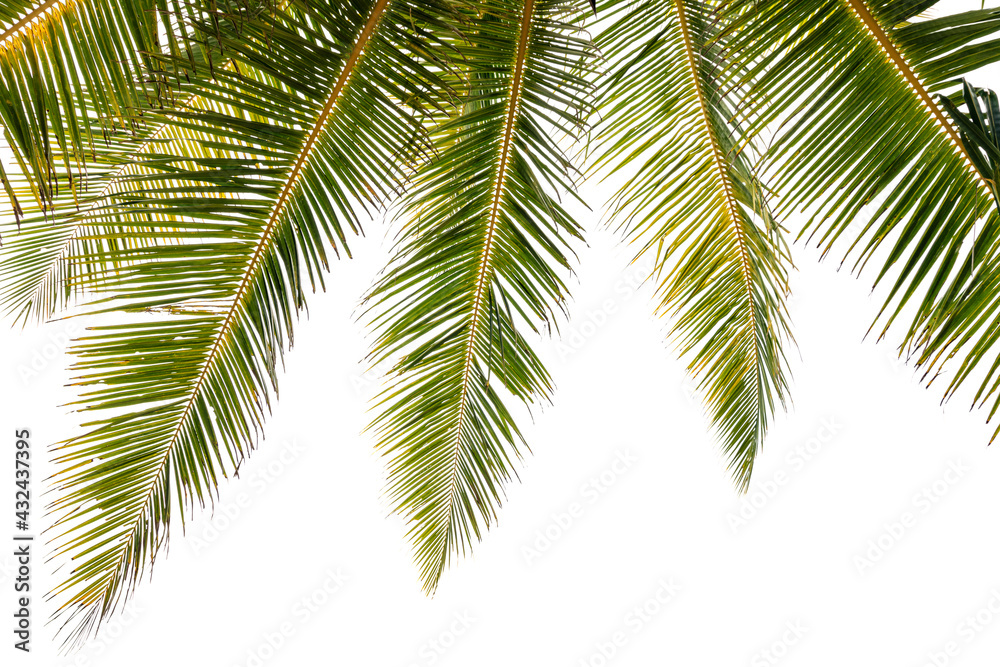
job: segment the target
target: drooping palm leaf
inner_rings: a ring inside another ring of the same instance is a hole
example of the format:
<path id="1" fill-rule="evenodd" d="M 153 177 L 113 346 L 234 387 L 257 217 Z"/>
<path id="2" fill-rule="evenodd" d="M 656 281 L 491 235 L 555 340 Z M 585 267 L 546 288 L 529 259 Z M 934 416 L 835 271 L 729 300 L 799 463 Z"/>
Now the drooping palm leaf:
<path id="1" fill-rule="evenodd" d="M 124 109 L 122 120 L 130 131 L 107 127 L 100 138 L 90 142 L 79 163 L 76 153 L 64 157 L 59 147 L 53 147 L 54 164 L 78 165 L 82 172 L 74 179 L 72 169 L 53 171 L 49 199 L 40 203 L 34 195 L 34 180 L 20 173 L 4 184 L 8 186 L 7 198 L 15 212 L 15 225 L 0 234 L 0 313 L 17 321 L 44 321 L 71 303 L 73 297 L 80 295 L 88 273 L 107 269 L 101 259 L 110 253 L 107 243 L 130 244 L 129 236 L 112 227 L 99 228 L 92 223 L 101 218 L 101 208 L 108 205 L 110 196 L 126 187 L 128 177 L 139 171 L 137 154 L 154 150 L 161 143 L 179 138 L 177 128 L 163 121 L 163 114 L 140 109 Z M 182 76 L 190 83 L 190 69 L 197 73 L 199 67 L 212 70 L 211 52 L 202 45 L 191 47 L 189 33 L 198 7 L 193 3 L 159 3 L 159 15 L 170 24 L 169 52 L 186 60 L 181 66 L 156 67 L 146 78 L 168 77 L 169 82 Z M 189 86 L 182 92 L 168 85 L 167 94 L 159 99 L 157 111 L 199 105 L 197 87 Z M 281 0 L 272 5 L 252 3 L 252 7 L 238 6 L 237 11 L 282 11 L 290 0 Z M 37 29 L 24 37 L 44 44 L 47 32 Z M 49 120 L 48 132 L 54 135 L 68 130 Z M 229 70 L 234 64 L 227 57 L 213 66 Z M 71 139 L 66 148 L 72 152 L 79 151 Z M 96 113 L 92 107 L 90 116 L 83 116 L 87 123 Z M 150 65 L 162 59 L 144 60 Z"/>
<path id="2" fill-rule="evenodd" d="M 734 41 L 738 53 L 761 73 L 758 92 L 744 110 L 757 126 L 779 122 L 783 125 L 768 157 L 780 199 L 779 213 L 807 209 L 815 213 L 802 231 L 828 251 L 841 239 L 858 272 L 873 262 L 875 286 L 887 283 L 887 296 L 880 316 L 882 337 L 897 319 L 909 320 L 901 346 L 933 377 L 947 358 L 960 353 L 954 337 L 937 334 L 954 315 L 981 266 L 997 249 L 1000 217 L 992 203 L 987 181 L 972 167 L 955 127 L 932 93 L 948 90 L 962 74 L 998 59 L 1000 39 L 986 39 L 1000 30 L 1000 10 L 978 10 L 930 20 L 911 20 L 913 11 L 927 9 L 932 3 L 850 0 L 803 0 L 797 3 L 736 1 L 733 11 L 742 27 Z M 972 330 L 977 313 L 966 311 L 966 323 Z"/>
<path id="3" fill-rule="evenodd" d="M 565 0 L 492 0 L 476 4 L 480 14 L 472 19 L 462 51 L 468 86 L 462 113 L 435 133 L 436 158 L 420 172 L 404 213 L 409 219 L 391 266 L 366 299 L 377 309 L 371 320 L 377 335 L 373 355 L 375 362 L 394 360 L 391 384 L 379 398 L 380 413 L 371 425 L 389 462 L 389 499 L 410 525 L 408 534 L 426 591 L 434 592 L 453 554 L 467 552 L 493 522 L 504 495 L 503 484 L 516 475 L 515 462 L 527 450 L 511 402 L 547 401 L 552 391 L 551 379 L 525 335 L 552 326 L 568 295 L 563 277 L 570 271 L 569 242 L 581 232 L 557 199 L 560 190 L 571 190 L 572 167 L 550 134 L 571 140 L 587 103 L 587 81 L 571 71 L 578 61 L 591 57 L 589 46 L 569 20 L 580 8 Z"/>
<path id="4" fill-rule="evenodd" d="M 43 206 L 33 198 L 31 180 L 19 174 L 11 175 L 10 182 L 12 193 L 7 200 L 21 218 L 15 222 L 8 218 L 0 233 L 0 314 L 17 322 L 44 321 L 70 303 L 72 295 L 79 293 L 81 276 L 94 267 L 75 260 L 86 255 L 100 264 L 101 247 L 110 240 L 106 234 L 98 234 L 94 222 L 100 207 L 107 204 L 109 195 L 122 186 L 122 175 L 134 168 L 134 155 L 148 146 L 147 142 L 164 129 L 145 122 L 132 132 L 114 133 L 96 144 L 88 159 L 86 172 L 74 180 L 71 188 L 64 173 L 57 173 L 52 180 L 65 186 L 56 190 Z M 81 233 L 89 220 L 88 239 Z M 120 242 L 129 241 L 122 236 Z"/>
<path id="5" fill-rule="evenodd" d="M 116 133 L 140 134 L 143 112 L 162 105 L 163 83 L 151 75 L 149 55 L 159 53 L 158 34 L 168 10 L 168 0 L 40 0 L 30 3 L 17 1 L 0 9 L 0 119 L 22 175 L 29 179 L 31 195 L 39 208 L 47 209 L 58 195 L 60 175 L 65 179 L 64 187 L 72 191 L 103 142 Z M 4 190 L 14 203 L 15 216 L 21 212 L 11 188 Z"/>
<path id="6" fill-rule="evenodd" d="M 15 265 L 0 268 L 11 313 L 47 316 L 73 287 L 93 289 L 108 320 L 77 343 L 75 372 L 92 431 L 60 447 L 55 544 L 75 568 L 55 591 L 72 643 L 84 638 L 126 598 L 161 550 L 175 509 L 210 502 L 219 479 L 233 472 L 256 444 L 306 286 L 321 285 L 329 254 L 342 251 L 362 212 L 394 194 L 412 162 L 423 160 L 423 134 L 444 90 L 437 33 L 449 29 L 453 8 L 444 0 L 294 0 L 286 11 L 266 1 L 65 0 L 37 5 L 17 0 L 0 12 L 2 61 L 0 107 L 27 182 L 3 185 L 32 193 Z M 783 124 L 770 158 L 784 211 L 814 206 L 819 213 L 806 230 L 828 247 L 840 237 L 891 286 L 885 326 L 905 312 L 918 362 L 932 369 L 963 352 L 952 387 L 986 369 L 977 400 L 986 401 L 1000 382 L 994 346 L 1000 336 L 1000 221 L 989 200 L 989 182 L 964 162 L 969 150 L 935 98 L 971 70 L 998 57 L 996 9 L 924 21 L 932 1 L 732 0 L 721 17 L 715 5 L 691 0 L 644 0 L 635 6 L 608 3 L 621 17 L 604 37 L 610 72 L 603 133 L 604 165 L 639 169 L 616 199 L 622 221 L 638 247 L 658 252 L 661 310 L 678 314 L 676 333 L 704 391 L 739 485 L 745 487 L 771 415 L 786 394 L 784 294 L 788 259 L 752 159 L 758 133 Z M 391 502 L 406 519 L 426 590 L 434 591 L 452 555 L 468 550 L 490 525 L 525 446 L 518 427 L 521 404 L 549 400 L 553 383 L 529 344 L 530 335 L 554 324 L 566 297 L 572 240 L 581 232 L 557 200 L 572 184 L 572 166 L 557 146 L 579 131 L 589 92 L 577 66 L 594 55 L 573 22 L 587 10 L 566 0 L 492 0 L 465 5 L 458 70 L 466 79 L 461 113 L 434 133 L 433 158 L 423 162 L 398 251 L 368 301 L 377 338 L 374 359 L 394 359 L 396 373 L 373 426 L 388 458 Z M 871 201 L 876 213 L 860 231 L 850 225 Z M 139 21 L 153 4 L 157 26 Z"/>
<path id="7" fill-rule="evenodd" d="M 198 32 L 212 35 L 236 67 L 214 69 L 214 79 L 192 73 L 190 84 L 207 105 L 165 112 L 159 120 L 178 130 L 174 139 L 140 155 L 140 168 L 103 211 L 133 238 L 148 240 L 137 246 L 121 246 L 109 260 L 119 270 L 89 277 L 87 287 L 107 294 L 94 308 L 123 313 L 75 342 L 75 372 L 84 411 L 96 413 L 89 432 L 62 445 L 56 455 L 58 498 L 53 504 L 56 554 L 73 556 L 74 569 L 54 590 L 71 645 L 85 638 L 127 598 L 167 541 L 172 509 L 210 502 L 220 478 L 232 473 L 255 445 L 276 384 L 278 367 L 307 287 L 320 283 L 331 250 L 340 253 L 362 210 L 393 189 L 420 146 L 424 105 L 436 102 L 427 83 L 435 78 L 425 59 L 436 48 L 423 27 L 436 25 L 449 9 L 432 1 L 377 0 L 351 3 L 294 1 L 288 12 L 256 17 L 217 15 Z"/>
<path id="8" fill-rule="evenodd" d="M 628 239 L 639 246 L 638 255 L 652 249 L 657 255 L 651 278 L 657 283 L 661 314 L 677 316 L 673 331 L 719 430 L 725 453 L 739 489 L 745 489 L 775 407 L 787 395 L 787 365 L 782 347 L 791 340 L 785 307 L 789 260 L 781 233 L 768 210 L 765 194 L 749 164 L 739 127 L 729 122 L 732 108 L 724 92 L 732 78 L 724 51 L 716 4 L 689 0 L 650 0 L 612 4 L 600 13 L 613 19 L 597 40 L 604 56 L 619 68 L 608 73 L 599 95 L 602 107 L 598 133 L 598 166 L 613 175 L 633 163 L 628 179 L 615 196 L 614 209 Z"/>

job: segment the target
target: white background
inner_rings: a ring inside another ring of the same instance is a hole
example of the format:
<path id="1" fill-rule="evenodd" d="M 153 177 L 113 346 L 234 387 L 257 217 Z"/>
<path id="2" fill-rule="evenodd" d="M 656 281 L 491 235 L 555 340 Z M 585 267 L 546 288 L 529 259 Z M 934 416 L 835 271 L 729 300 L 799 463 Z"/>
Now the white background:
<path id="1" fill-rule="evenodd" d="M 581 211 L 591 247 L 582 249 L 571 314 L 562 342 L 540 342 L 558 387 L 554 402 L 524 426 L 535 455 L 526 459 L 497 525 L 475 551 L 448 570 L 434 599 L 422 594 L 399 519 L 387 514 L 382 463 L 364 429 L 379 375 L 364 372 L 365 330 L 356 321 L 357 301 L 387 258 L 388 241 L 379 221 L 369 224 L 369 239 L 354 242 L 355 260 L 335 264 L 328 293 L 315 295 L 299 327 L 265 442 L 237 480 L 222 484 L 216 511 L 200 513 L 183 534 L 177 525 L 169 552 L 126 610 L 92 643 L 73 656 L 57 656 L 41 596 L 58 578 L 37 556 L 34 565 L 35 636 L 30 657 L 12 650 L 11 548 L 0 555 L 2 663 L 42 665 L 267 665 L 488 666 L 807 665 L 988 665 L 1000 650 L 1000 450 L 986 446 L 994 429 L 957 399 L 942 409 L 938 387 L 926 390 L 887 344 L 861 340 L 880 303 L 869 283 L 836 271 L 838 257 L 817 264 L 818 251 L 797 245 L 791 310 L 800 354 L 793 355 L 794 405 L 776 420 L 746 497 L 736 494 L 703 411 L 665 335 L 668 322 L 652 317 L 651 291 L 629 286 L 642 275 L 595 214 Z M 15 427 L 33 432 L 36 495 L 43 490 L 44 447 L 78 432 L 78 416 L 59 405 L 70 401 L 63 341 L 83 326 L 71 320 L 23 330 L 1 329 L 0 433 L 12 453 Z M 9 460 L 0 479 L 0 517 L 13 511 L 13 470 Z M 1000 88 L 994 71 L 974 82 Z M 941 3 L 950 11 L 980 3 Z M 36 496 L 35 524 L 45 524 Z"/>

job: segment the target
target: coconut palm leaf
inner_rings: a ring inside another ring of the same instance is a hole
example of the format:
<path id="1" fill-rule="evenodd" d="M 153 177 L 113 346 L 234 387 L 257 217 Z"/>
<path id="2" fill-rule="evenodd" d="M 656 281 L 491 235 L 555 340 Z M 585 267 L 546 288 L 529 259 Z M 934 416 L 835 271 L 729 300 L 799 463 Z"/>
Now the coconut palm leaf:
<path id="1" fill-rule="evenodd" d="M 109 127 L 81 153 L 71 137 L 62 142 L 72 154 L 63 156 L 60 145 L 52 147 L 52 160 L 56 165 L 65 164 L 67 168 L 50 172 L 51 186 L 47 200 L 41 203 L 35 195 L 35 181 L 29 175 L 18 173 L 5 180 L 6 194 L 16 217 L 0 235 L 0 312 L 18 322 L 45 321 L 79 297 L 88 272 L 107 268 L 100 261 L 107 243 L 130 243 L 128 236 L 112 228 L 101 228 L 89 223 L 101 218 L 101 207 L 108 205 L 111 194 L 122 190 L 129 175 L 139 171 L 137 154 L 150 151 L 163 142 L 179 138 L 175 127 L 160 120 L 162 114 L 153 114 L 148 106 L 122 111 L 129 131 Z M 189 68 L 210 68 L 211 52 L 202 45 L 192 48 L 191 16 L 183 12 L 193 12 L 195 5 L 161 5 L 158 15 L 170 22 L 170 53 L 185 57 L 184 66 L 157 67 L 145 77 L 152 79 L 169 75 L 168 81 L 182 76 L 190 83 Z M 168 84 L 166 99 L 161 96 L 157 110 L 195 106 L 197 91 L 189 86 L 183 94 Z M 23 37 L 44 45 L 46 32 L 36 30 Z M 253 4 L 261 11 L 283 10 L 289 1 L 283 0 L 270 7 Z M 55 136 L 67 131 L 49 118 L 48 134 Z M 83 123 L 97 117 L 92 103 Z M 227 57 L 218 66 L 228 70 L 234 64 Z M 77 165 L 81 170 L 74 179 L 72 165 Z M 160 59 L 144 60 L 151 68 Z M 233 11 L 250 11 L 245 7 L 234 7 Z M 77 262 L 85 256 L 88 262 Z"/>
<path id="2" fill-rule="evenodd" d="M 0 313 L 16 322 L 44 321 L 69 304 L 79 292 L 81 275 L 90 271 L 93 266 L 75 261 L 77 257 L 88 256 L 99 262 L 102 253 L 100 247 L 110 241 L 108 234 L 95 232 L 96 226 L 91 224 L 88 238 L 81 233 L 88 221 L 94 222 L 101 206 L 107 204 L 110 193 L 121 188 L 121 176 L 134 167 L 136 153 L 145 149 L 163 128 L 158 129 L 151 123 L 142 123 L 132 132 L 114 133 L 96 144 L 88 157 L 87 169 L 69 184 L 65 173 L 54 174 L 53 181 L 65 187 L 55 188 L 45 205 L 34 200 L 32 180 L 19 173 L 12 174 L 7 183 L 11 190 L 7 200 L 19 219 L 15 221 L 8 218 L 0 231 Z M 120 242 L 128 242 L 127 238 L 119 234 Z"/>
<path id="3" fill-rule="evenodd" d="M 600 90 L 601 120 L 597 125 L 597 168 L 614 175 L 635 162 L 612 205 L 627 239 L 638 246 L 638 256 L 652 249 L 657 258 L 650 277 L 657 284 L 660 313 L 676 315 L 673 330 L 721 436 L 723 448 L 738 487 L 745 490 L 777 403 L 784 404 L 787 391 L 787 365 L 783 348 L 791 339 L 785 306 L 789 260 L 783 238 L 767 207 L 767 197 L 748 161 L 750 139 L 732 122 L 732 64 L 725 61 L 727 45 L 721 38 L 721 17 L 715 4 L 685 0 L 648 0 L 638 3 L 613 3 L 601 12 L 612 20 L 597 40 L 603 55 L 619 68 L 608 73 Z"/>
<path id="4" fill-rule="evenodd" d="M 580 8 L 567 0 L 493 0 L 481 3 L 467 30 L 462 71 L 469 81 L 461 114 L 434 133 L 436 158 L 420 170 L 404 211 L 408 221 L 391 264 L 367 298 L 375 332 L 373 362 L 393 361 L 390 385 L 378 399 L 379 413 L 372 425 L 389 466 L 388 494 L 394 509 L 410 523 L 408 534 L 426 591 L 433 592 L 453 555 L 467 552 L 493 522 L 504 497 L 503 485 L 516 475 L 516 461 L 527 451 L 514 406 L 550 400 L 552 381 L 528 339 L 553 325 L 568 295 L 564 279 L 571 267 L 569 243 L 582 233 L 556 197 L 572 187 L 573 167 L 551 136 L 572 140 L 588 102 L 588 82 L 571 70 L 592 53 L 576 25 L 567 22 Z"/>
<path id="5" fill-rule="evenodd" d="M 31 197 L 39 208 L 47 211 L 62 187 L 74 192 L 90 161 L 98 161 L 99 145 L 120 133 L 141 135 L 144 111 L 163 104 L 163 82 L 150 74 L 150 55 L 159 52 L 158 35 L 168 10 L 168 0 L 41 0 L 31 3 L 20 0 L 0 8 L 0 121 L 18 164 L 20 173 L 29 180 Z M 14 216 L 19 216 L 25 203 L 19 202 L 10 186 L 4 190 L 14 203 Z"/>
<path id="6" fill-rule="evenodd" d="M 139 155 L 140 167 L 100 213 L 115 219 L 117 228 L 146 243 L 119 246 L 108 261 L 116 270 L 88 275 L 86 287 L 102 295 L 92 306 L 94 312 L 119 312 L 74 343 L 74 370 L 82 411 L 95 414 L 86 433 L 61 445 L 56 453 L 58 499 L 51 504 L 56 555 L 72 557 L 73 569 L 54 590 L 68 646 L 85 639 L 126 599 L 166 545 L 173 510 L 209 504 L 221 479 L 233 473 L 255 446 L 277 382 L 278 366 L 309 286 L 321 285 L 330 254 L 346 252 L 346 237 L 358 228 L 358 215 L 397 187 L 403 168 L 415 159 L 426 119 L 421 107 L 437 102 L 430 56 L 438 48 L 431 36 L 449 7 L 429 1 L 361 0 L 353 4 L 309 0 L 273 16 L 222 18 L 195 27 L 215 35 L 217 54 L 226 53 L 236 66 L 196 75 L 179 87 L 199 90 L 198 105 L 160 113 L 158 120 L 177 129 L 178 135 Z"/>
<path id="7" fill-rule="evenodd" d="M 742 111 L 754 129 L 780 121 L 783 127 L 767 158 L 775 189 L 780 194 L 779 215 L 801 208 L 813 214 L 801 232 L 828 251 L 841 240 L 857 272 L 873 264 L 875 287 L 886 283 L 886 300 L 879 317 L 881 338 L 896 320 L 909 321 L 901 345 L 932 378 L 946 359 L 960 354 L 955 337 L 937 333 L 962 308 L 971 331 L 978 313 L 969 313 L 959 301 L 988 257 L 996 252 L 1000 222 L 987 180 L 972 164 L 956 128 L 933 94 L 953 87 L 957 77 L 998 59 L 1000 40 L 990 37 L 1000 30 L 1000 10 L 977 10 L 931 20 L 911 21 L 913 11 L 928 9 L 930 3 L 851 0 L 806 0 L 794 2 L 735 2 L 734 47 L 759 75 L 756 92 Z"/>

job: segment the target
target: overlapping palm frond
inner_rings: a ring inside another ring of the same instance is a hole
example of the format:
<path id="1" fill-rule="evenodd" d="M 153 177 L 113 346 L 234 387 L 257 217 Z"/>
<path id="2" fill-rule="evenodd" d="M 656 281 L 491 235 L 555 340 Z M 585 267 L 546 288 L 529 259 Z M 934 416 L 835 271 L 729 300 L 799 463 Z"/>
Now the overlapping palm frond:
<path id="1" fill-rule="evenodd" d="M 902 346 L 931 377 L 954 367 L 946 397 L 967 381 L 980 386 L 974 401 L 1000 409 L 1000 220 L 996 97 L 957 84 L 980 66 L 1000 60 L 1000 9 L 929 18 L 936 0 L 607 0 L 598 7 L 597 45 L 581 29 L 593 0 L 8 0 L 0 10 L 0 120 L 16 158 L 15 174 L 0 173 L 14 219 L 0 232 L 0 312 L 16 320 L 47 319 L 81 289 L 93 293 L 87 311 L 103 319 L 73 346 L 80 409 L 91 417 L 86 433 L 56 448 L 58 498 L 51 503 L 55 551 L 74 568 L 54 591 L 68 646 L 84 640 L 125 600 L 162 552 L 172 520 L 212 501 L 219 481 L 237 470 L 259 439 L 299 310 L 367 213 L 383 209 L 414 178 L 400 211 L 405 220 L 392 260 L 364 301 L 375 339 L 371 361 L 394 365 L 371 426 L 388 461 L 389 501 L 405 520 L 424 588 L 432 594 L 453 557 L 471 549 L 493 523 L 526 445 L 519 415 L 550 399 L 554 383 L 532 346 L 535 336 L 558 325 L 581 231 L 560 198 L 574 195 L 576 172 L 564 150 L 584 132 L 597 94 L 597 168 L 624 178 L 611 207 L 638 254 L 655 254 L 659 312 L 676 318 L 673 331 L 715 423 L 737 485 L 745 490 L 773 414 L 788 398 L 788 253 L 778 220 L 803 209 L 814 215 L 801 232 L 829 251 L 837 245 L 889 293 L 877 323 L 883 336 L 894 322 L 905 323 Z"/>
<path id="2" fill-rule="evenodd" d="M 874 285 L 887 284 L 887 297 L 880 316 L 882 337 L 897 319 L 909 320 L 901 347 L 933 379 L 944 361 L 960 353 L 956 337 L 942 333 L 957 316 L 964 293 L 986 260 L 998 251 L 1000 221 L 986 179 L 972 166 L 955 127 L 933 95 L 953 88 L 956 77 L 998 59 L 1000 40 L 987 38 L 1000 30 L 1000 10 L 978 10 L 935 19 L 912 20 L 935 3 L 852 0 L 744 1 L 732 6 L 742 28 L 735 44 L 742 58 L 757 67 L 759 89 L 747 108 L 756 126 L 778 122 L 784 125 L 769 154 L 775 189 L 781 196 L 780 213 L 809 208 L 816 213 L 803 230 L 827 252 L 841 239 L 858 272 L 873 262 Z M 966 312 L 963 327 L 975 328 L 976 312 Z"/>
<path id="3" fill-rule="evenodd" d="M 102 218 L 102 208 L 109 204 L 111 195 L 126 186 L 128 176 L 139 171 L 137 154 L 154 150 L 159 143 L 178 138 L 178 129 L 163 122 L 163 110 L 196 105 L 197 87 L 187 86 L 182 92 L 172 84 L 182 77 L 190 84 L 192 70 L 233 67 L 228 57 L 212 63 L 212 51 L 203 40 L 192 40 L 193 21 L 198 15 L 198 3 L 159 2 L 155 14 L 148 6 L 131 6 L 130 11 L 148 12 L 148 22 L 164 22 L 163 33 L 170 38 L 164 53 L 183 58 L 184 63 L 162 66 L 163 59 L 154 54 L 140 54 L 143 67 L 152 68 L 136 73 L 131 66 L 122 70 L 120 82 L 127 86 L 130 97 L 141 83 L 130 78 L 137 75 L 158 83 L 158 97 L 142 96 L 132 101 L 140 106 L 119 106 L 121 117 L 109 117 L 101 105 L 88 102 L 78 106 L 82 125 L 99 124 L 101 135 L 87 135 L 85 151 L 76 144 L 73 129 L 48 115 L 47 135 L 71 134 L 50 148 L 53 165 L 45 201 L 36 196 L 35 178 L 19 171 L 5 181 L 6 195 L 16 216 L 0 234 L 0 312 L 18 322 L 45 321 L 80 296 L 88 274 L 109 268 L 101 260 L 114 252 L 107 244 L 128 244 L 132 241 L 120 229 L 96 227 L 94 221 Z M 61 14 L 68 10 L 58 3 L 45 6 L 48 13 L 36 13 L 33 18 L 47 17 L 59 29 L 73 27 L 74 23 Z M 290 0 L 275 0 L 274 4 L 254 2 L 235 6 L 242 14 L 281 11 Z M 46 46 L 53 27 L 43 22 L 22 36 L 26 44 Z M 101 78 L 99 96 L 113 95 L 116 88 Z M 91 94 L 85 84 L 75 89 L 79 99 L 87 100 Z M 74 12 L 95 12 L 84 3 L 76 3 Z"/>
<path id="4" fill-rule="evenodd" d="M 210 503 L 220 479 L 232 473 L 255 446 L 276 385 L 280 361 L 309 286 L 321 285 L 331 252 L 345 252 L 347 235 L 359 229 L 358 215 L 397 188 L 404 171 L 423 148 L 424 108 L 438 104 L 435 51 L 445 52 L 436 36 L 450 7 L 432 0 L 362 0 L 352 3 L 312 0 L 292 3 L 288 11 L 251 17 L 212 11 L 196 29 L 214 40 L 212 48 L 232 59 L 234 67 L 190 74 L 179 86 L 199 93 L 189 108 L 162 112 L 159 120 L 177 131 L 140 155 L 138 168 L 101 211 L 140 244 L 120 247 L 107 260 L 116 270 L 89 275 L 87 287 L 104 295 L 92 309 L 119 313 L 74 343 L 75 371 L 83 411 L 96 413 L 88 432 L 58 447 L 56 454 L 58 499 L 52 503 L 56 554 L 72 556 L 73 570 L 54 591 L 69 646 L 85 638 L 126 599 L 165 545 L 173 511 Z"/>
<path id="5" fill-rule="evenodd" d="M 20 174 L 13 174 L 8 182 L 13 193 L 7 199 L 20 218 L 17 222 L 8 218 L 0 231 L 0 313 L 16 322 L 45 321 L 68 305 L 74 296 L 80 293 L 81 280 L 85 274 L 105 268 L 102 259 L 106 245 L 114 242 L 129 243 L 128 239 L 119 233 L 114 240 L 111 234 L 99 231 L 94 223 L 100 216 L 100 208 L 108 204 L 110 194 L 121 189 L 124 175 L 134 169 L 136 153 L 150 146 L 148 142 L 165 131 L 161 125 L 146 122 L 136 127 L 134 132 L 121 132 L 110 134 L 95 145 L 88 158 L 86 173 L 74 180 L 73 187 L 69 187 L 64 173 L 55 174 L 54 181 L 63 183 L 63 188 L 55 188 L 46 204 L 40 204 L 33 198 L 31 180 Z M 79 261 L 88 256 L 89 262 Z"/>
<path id="6" fill-rule="evenodd" d="M 0 178 L 13 220 L 0 231 L 0 311 L 17 319 L 45 319 L 66 302 L 76 273 L 86 268 L 72 264 L 70 245 L 96 258 L 94 242 L 75 239 L 81 221 L 109 186 L 115 174 L 129 162 L 130 152 L 138 149 L 156 129 L 143 114 L 162 105 L 161 88 L 147 70 L 149 54 L 158 52 L 157 35 L 163 14 L 153 0 L 44 0 L 8 3 L 0 10 L 0 122 L 17 164 L 16 172 L 8 175 L 0 164 Z"/>
<path id="7" fill-rule="evenodd" d="M 1000 209 L 1000 104 L 996 93 L 987 89 L 977 89 L 963 79 L 963 98 L 967 112 L 963 111 L 947 97 L 941 96 L 940 102 L 957 126 L 967 154 L 978 172 L 983 175 L 993 193 L 996 204 Z"/>
<path id="8" fill-rule="evenodd" d="M 704 396 L 738 487 L 745 490 L 776 404 L 786 402 L 788 369 L 783 349 L 791 340 L 785 305 L 789 259 L 782 233 L 768 210 L 767 197 L 748 161 L 750 141 L 732 121 L 731 99 L 739 99 L 730 82 L 734 77 L 726 60 L 718 5 L 690 0 L 649 0 L 612 5 L 601 12 L 610 22 L 598 39 L 603 55 L 618 68 L 609 72 L 600 92 L 601 122 L 597 125 L 598 167 L 612 174 L 636 162 L 612 204 L 627 239 L 639 246 L 639 255 L 651 250 L 657 254 L 651 278 L 657 283 L 660 313 L 676 315 L 673 331 Z"/>
<path id="9" fill-rule="evenodd" d="M 527 450 L 511 402 L 548 401 L 553 383 L 527 338 L 554 324 L 568 295 L 564 279 L 571 269 L 570 242 L 582 233 L 557 198 L 561 191 L 572 191 L 573 166 L 550 135 L 572 141 L 588 103 L 588 83 L 572 69 L 592 55 L 588 43 L 569 20 L 580 8 L 566 0 L 491 0 L 476 5 L 479 11 L 467 29 L 462 72 L 469 82 L 461 114 L 435 133 L 436 157 L 420 171 L 404 212 L 409 219 L 393 261 L 366 299 L 377 309 L 371 320 L 377 335 L 373 355 L 376 363 L 392 359 L 391 385 L 379 398 L 380 413 L 371 425 L 389 462 L 389 499 L 410 525 L 408 534 L 426 591 L 433 592 L 454 553 L 466 553 L 492 523 L 504 498 L 503 484 L 516 475 L 515 462 Z"/>
<path id="10" fill-rule="evenodd" d="M 0 120 L 23 177 L 27 177 L 33 202 L 43 210 L 51 206 L 62 187 L 74 193 L 101 145 L 118 133 L 140 134 L 145 110 L 162 106 L 163 82 L 152 75 L 150 56 L 161 52 L 158 33 L 164 25 L 168 0 L 39 0 L 32 2 L 7 3 L 0 13 Z M 24 202 L 19 202 L 0 166 L 7 196 L 14 202 L 14 215 L 19 216 Z"/>

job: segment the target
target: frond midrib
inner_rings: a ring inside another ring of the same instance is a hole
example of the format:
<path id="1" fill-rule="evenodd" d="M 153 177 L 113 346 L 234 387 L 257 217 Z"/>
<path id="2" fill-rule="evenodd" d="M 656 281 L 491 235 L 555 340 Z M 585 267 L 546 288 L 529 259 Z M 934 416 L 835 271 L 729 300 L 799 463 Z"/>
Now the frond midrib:
<path id="1" fill-rule="evenodd" d="M 467 417 L 468 392 L 471 381 L 476 337 L 479 325 L 483 299 L 489 276 L 489 268 L 493 247 L 493 240 L 510 159 L 510 149 L 523 85 L 524 69 L 535 0 L 526 0 L 523 8 L 514 67 L 504 125 L 501 149 L 486 235 L 480 260 L 464 364 L 453 457 L 447 494 L 448 498 L 447 510 L 450 522 L 454 521 L 458 487 L 457 480 L 463 428 Z M 441 571 L 448 553 L 448 544 L 442 547 L 441 559 L 437 568 L 437 574 Z M 431 590 L 436 586 L 436 579 L 428 583 Z"/>
<path id="2" fill-rule="evenodd" d="M 700 113 L 711 147 L 713 159 L 726 203 L 726 213 L 734 230 L 734 235 L 739 253 L 744 285 L 746 289 L 749 316 L 747 323 L 753 343 L 754 357 L 758 380 L 758 389 L 755 393 L 758 414 L 763 402 L 763 388 L 760 382 L 760 375 L 763 369 L 760 347 L 756 332 L 759 316 L 753 299 L 753 272 L 748 253 L 741 212 L 733 194 L 725 159 L 713 126 L 701 82 L 695 46 L 689 28 L 684 0 L 674 0 L 678 15 L 680 29 L 691 74 Z"/>
<path id="3" fill-rule="evenodd" d="M 246 295 L 249 284 L 256 273 L 267 242 L 280 219 L 283 208 L 294 189 L 299 175 L 352 73 L 391 0 L 378 0 L 358 38 L 325 105 L 300 152 L 262 233 L 256 249 L 248 264 L 235 296 L 189 397 L 169 445 L 165 449 L 164 455 L 142 504 L 142 508 L 128 535 L 120 544 L 126 545 L 131 542 L 142 518 L 149 509 L 149 503 L 171 455 L 216 355 L 229 334 L 239 307 Z M 111 572 L 119 572 L 127 551 L 124 547 Z M 97 598 L 107 595 L 111 583 L 110 578 L 108 584 L 98 590 Z"/>

